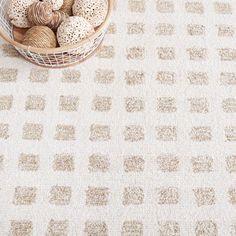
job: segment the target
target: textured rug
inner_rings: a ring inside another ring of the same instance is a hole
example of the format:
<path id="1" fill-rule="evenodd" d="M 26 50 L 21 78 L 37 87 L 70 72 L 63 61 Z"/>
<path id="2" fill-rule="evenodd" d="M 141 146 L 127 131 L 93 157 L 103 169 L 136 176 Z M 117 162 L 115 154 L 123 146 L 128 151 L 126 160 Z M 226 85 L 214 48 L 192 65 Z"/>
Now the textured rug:
<path id="1" fill-rule="evenodd" d="M 236 45 L 235 36 L 236 0 L 195 0 L 126 0 L 115 3 L 113 19 L 102 47 L 94 57 L 82 64 L 68 69 L 52 70 L 39 68 L 25 61 L 7 44 L 1 42 L 0 73 L 0 236 L 81 236 L 157 236 L 236 236 Z"/>

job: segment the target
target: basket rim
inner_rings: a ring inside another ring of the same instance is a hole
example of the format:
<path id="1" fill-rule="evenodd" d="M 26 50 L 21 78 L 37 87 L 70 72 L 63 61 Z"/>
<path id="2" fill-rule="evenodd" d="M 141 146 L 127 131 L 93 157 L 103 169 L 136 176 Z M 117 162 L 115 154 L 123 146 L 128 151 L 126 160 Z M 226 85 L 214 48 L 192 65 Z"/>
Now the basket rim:
<path id="1" fill-rule="evenodd" d="M 16 41 L 10 37 L 5 33 L 4 33 L 2 29 L 0 27 L 0 36 L 7 42 L 18 49 L 22 49 L 32 53 L 47 54 L 61 53 L 66 52 L 66 51 L 75 49 L 90 41 L 91 41 L 99 35 L 109 24 L 110 19 L 112 14 L 113 4 L 113 0 L 107 0 L 108 2 L 108 11 L 105 19 L 103 23 L 99 26 L 95 32 L 87 38 L 84 39 L 79 42 L 79 43 L 67 46 L 54 48 L 40 48 L 28 46 L 22 44 Z"/>

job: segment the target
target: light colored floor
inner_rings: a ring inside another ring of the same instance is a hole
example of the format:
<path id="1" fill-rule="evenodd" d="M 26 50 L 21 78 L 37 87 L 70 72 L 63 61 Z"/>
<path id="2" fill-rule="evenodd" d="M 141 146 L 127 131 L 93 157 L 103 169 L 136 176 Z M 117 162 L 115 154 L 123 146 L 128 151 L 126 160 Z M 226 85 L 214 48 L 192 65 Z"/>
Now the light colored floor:
<path id="1" fill-rule="evenodd" d="M 63 70 L 53 70 L 41 69 L 30 64 L 18 56 L 12 48 L 5 44 L 1 44 L 0 70 L 0 236 L 26 236 L 30 235 L 41 236 L 78 236 L 82 235 L 97 236 L 156 236 L 188 236 L 221 236 L 236 235 L 236 78 L 236 53 L 235 40 L 236 0 L 207 1 L 197 0 L 127 0 L 117 2 L 110 28 L 100 52 L 93 58 L 81 65 Z"/>

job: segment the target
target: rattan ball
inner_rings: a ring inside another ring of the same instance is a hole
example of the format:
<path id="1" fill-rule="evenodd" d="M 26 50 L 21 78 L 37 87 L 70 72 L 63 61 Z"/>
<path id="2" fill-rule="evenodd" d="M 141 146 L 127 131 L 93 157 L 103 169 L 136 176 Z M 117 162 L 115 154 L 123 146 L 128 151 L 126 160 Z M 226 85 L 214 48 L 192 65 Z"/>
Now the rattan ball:
<path id="1" fill-rule="evenodd" d="M 48 3 L 39 1 L 40 2 L 36 2 L 29 6 L 27 10 L 27 14 L 28 20 L 32 26 L 37 25 L 45 25 L 49 24 L 52 20 L 53 16 L 53 12 L 52 5 Z"/>
<path id="2" fill-rule="evenodd" d="M 45 26 L 34 26 L 28 30 L 24 36 L 24 38 L 22 44 L 38 48 L 55 48 L 57 45 L 56 35 L 55 34 L 49 27 Z"/>
<path id="3" fill-rule="evenodd" d="M 52 4 L 53 10 L 55 10 L 55 11 L 60 9 L 61 8 L 63 4 L 63 0 L 44 0 L 44 2 Z"/>
<path id="4" fill-rule="evenodd" d="M 95 32 L 93 27 L 87 20 L 82 17 L 76 16 L 71 16 L 64 21 L 62 22 L 57 31 L 57 37 L 59 45 L 62 46 L 73 45 L 78 43 L 82 40 L 88 37 Z"/>
<path id="5" fill-rule="evenodd" d="M 21 28 L 29 28 L 30 26 L 30 24 L 27 18 L 27 8 L 32 4 L 39 0 L 10 0 L 9 6 L 8 9 L 8 15 L 11 22 L 14 25 Z"/>
<path id="6" fill-rule="evenodd" d="M 78 16 L 82 16 L 92 24 L 94 28 L 97 27 L 102 24 L 106 17 L 108 10 L 108 4 L 107 0 L 75 0 L 74 4 L 73 5 L 73 15 Z"/>
<path id="7" fill-rule="evenodd" d="M 50 28 L 54 30 L 56 30 L 64 20 L 70 16 L 64 12 L 60 10 L 59 11 L 55 11 L 53 14 L 53 16 L 51 20 L 51 21 L 46 25 Z"/>
<path id="8" fill-rule="evenodd" d="M 70 16 L 72 15 L 72 7 L 74 3 L 74 0 L 64 0 L 64 2 L 60 10 L 66 13 Z"/>

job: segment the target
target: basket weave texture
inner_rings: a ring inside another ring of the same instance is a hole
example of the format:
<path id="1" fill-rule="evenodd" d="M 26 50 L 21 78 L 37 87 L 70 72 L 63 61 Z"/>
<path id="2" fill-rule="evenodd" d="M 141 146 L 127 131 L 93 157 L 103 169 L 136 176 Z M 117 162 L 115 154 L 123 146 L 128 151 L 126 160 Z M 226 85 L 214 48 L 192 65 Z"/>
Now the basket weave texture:
<path id="1" fill-rule="evenodd" d="M 83 61 L 87 59 L 98 48 L 102 41 L 109 25 L 112 9 L 112 0 L 108 0 L 108 12 L 105 21 L 97 28 L 95 33 L 88 38 L 83 40 L 79 44 L 63 47 L 45 49 L 37 48 L 24 45 L 18 42 L 14 38 L 14 28 L 10 22 L 8 18 L 7 11 L 9 3 L 9 0 L 0 0 L 0 35 L 3 39 L 9 43 L 27 60 L 31 62 L 40 66 L 52 68 L 58 68 L 67 67 Z"/>

